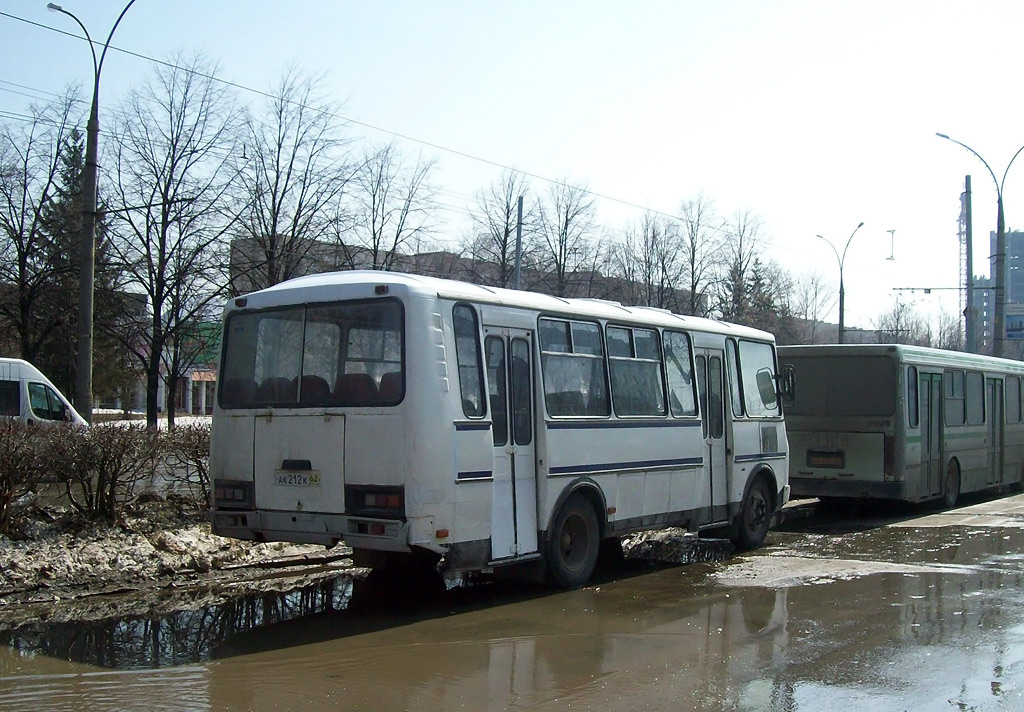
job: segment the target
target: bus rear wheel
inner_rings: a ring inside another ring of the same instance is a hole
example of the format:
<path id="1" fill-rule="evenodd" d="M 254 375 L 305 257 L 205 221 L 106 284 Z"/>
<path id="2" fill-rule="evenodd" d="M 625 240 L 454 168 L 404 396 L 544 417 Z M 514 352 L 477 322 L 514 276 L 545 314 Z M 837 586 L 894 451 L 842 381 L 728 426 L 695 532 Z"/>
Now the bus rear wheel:
<path id="1" fill-rule="evenodd" d="M 772 513 L 772 500 L 767 483 L 764 477 L 758 477 L 751 484 L 743 500 L 736 527 L 733 543 L 737 548 L 742 550 L 758 548 L 764 543 L 770 525 Z"/>
<path id="2" fill-rule="evenodd" d="M 949 509 L 955 507 L 959 497 L 960 491 L 960 473 L 957 463 L 952 459 L 947 465 L 946 474 L 944 484 L 943 504 L 944 508 Z"/>
<path id="3" fill-rule="evenodd" d="M 562 588 L 576 588 L 585 584 L 592 574 L 596 564 L 600 548 L 598 520 L 594 508 L 584 495 L 574 492 L 565 502 L 554 519 L 549 538 L 547 555 L 548 563 L 548 576 L 551 583 Z"/>

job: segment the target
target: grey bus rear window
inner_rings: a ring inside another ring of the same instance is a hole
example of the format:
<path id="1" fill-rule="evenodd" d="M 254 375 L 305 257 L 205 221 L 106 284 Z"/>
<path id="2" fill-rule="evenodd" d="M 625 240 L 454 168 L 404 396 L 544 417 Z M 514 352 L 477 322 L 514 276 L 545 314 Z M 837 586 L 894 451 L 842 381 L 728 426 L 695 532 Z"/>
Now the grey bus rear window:
<path id="1" fill-rule="evenodd" d="M 405 386 L 402 305 L 396 299 L 289 306 L 255 312 L 241 312 L 230 315 L 226 326 L 219 403 L 224 408 L 266 407 L 385 406 L 396 405 L 403 399 Z"/>
<path id="2" fill-rule="evenodd" d="M 795 415 L 851 416 L 890 416 L 894 413 L 897 389 L 896 362 L 890 358 L 869 356 L 830 356 L 826 357 L 794 357 L 785 359 L 785 363 L 792 363 L 795 369 L 796 385 L 793 405 L 787 408 L 787 413 Z"/>

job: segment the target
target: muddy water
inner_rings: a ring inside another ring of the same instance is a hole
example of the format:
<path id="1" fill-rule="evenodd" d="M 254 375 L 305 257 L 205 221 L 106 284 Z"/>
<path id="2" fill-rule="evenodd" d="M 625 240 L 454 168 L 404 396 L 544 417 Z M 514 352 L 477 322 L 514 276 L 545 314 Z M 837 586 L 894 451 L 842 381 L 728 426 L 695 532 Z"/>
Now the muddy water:
<path id="1" fill-rule="evenodd" d="M 234 609 L 179 614 L 158 622 L 116 621 L 85 634 L 73 627 L 55 631 L 42 625 L 10 637 L 0 652 L 0 709 L 9 710 L 557 710 L 1003 710 L 1024 709 L 1024 554 L 1024 521 L 978 526 L 869 526 L 831 533 L 809 525 L 773 532 L 765 549 L 724 562 L 663 568 L 627 561 L 584 590 L 558 593 L 493 585 L 433 592 L 340 580 L 283 597 L 236 603 Z"/>

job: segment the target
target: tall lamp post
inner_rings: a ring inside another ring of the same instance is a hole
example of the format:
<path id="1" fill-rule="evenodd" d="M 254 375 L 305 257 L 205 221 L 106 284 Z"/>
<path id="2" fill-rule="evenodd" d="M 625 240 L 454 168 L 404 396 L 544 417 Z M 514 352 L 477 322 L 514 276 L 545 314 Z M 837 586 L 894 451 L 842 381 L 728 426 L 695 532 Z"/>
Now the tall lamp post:
<path id="1" fill-rule="evenodd" d="M 97 203 L 97 166 L 99 125 L 98 117 L 100 77 L 104 59 L 117 26 L 135 0 L 129 0 L 114 23 L 103 45 L 101 55 L 97 58 L 95 45 L 85 25 L 71 12 L 52 2 L 46 5 L 49 10 L 67 15 L 75 21 L 84 33 L 92 54 L 94 73 L 92 101 L 87 126 L 86 152 L 82 175 L 82 224 L 80 248 L 79 303 L 78 325 L 79 329 L 76 360 L 75 406 L 86 421 L 91 422 L 93 401 L 92 375 L 93 367 L 93 330 L 96 219 Z"/>
<path id="2" fill-rule="evenodd" d="M 980 154 L 969 146 L 943 133 L 936 133 L 937 136 L 957 144 L 966 149 L 981 161 L 994 181 L 997 192 L 997 216 L 996 245 L 993 268 L 994 272 L 994 298 L 995 304 L 993 326 L 993 336 L 994 356 L 1006 356 L 1005 340 L 1006 330 L 1006 271 L 1005 267 L 1006 251 L 1006 244 L 1003 199 L 1003 186 L 1010 167 L 1018 155 L 1024 150 L 1024 146 L 1017 150 L 1007 165 L 1001 181 L 997 179 L 993 170 Z M 972 274 L 969 278 L 974 279 Z"/>
<path id="3" fill-rule="evenodd" d="M 831 241 L 821 235 L 816 236 L 826 242 L 833 250 L 836 256 L 839 267 L 840 278 L 839 285 L 839 312 L 838 343 L 843 344 L 845 341 L 845 324 L 844 320 L 845 310 L 845 295 L 843 275 L 844 265 L 846 253 L 853 238 L 856 233 L 864 224 L 862 220 L 853 231 L 847 241 L 841 256 Z"/>

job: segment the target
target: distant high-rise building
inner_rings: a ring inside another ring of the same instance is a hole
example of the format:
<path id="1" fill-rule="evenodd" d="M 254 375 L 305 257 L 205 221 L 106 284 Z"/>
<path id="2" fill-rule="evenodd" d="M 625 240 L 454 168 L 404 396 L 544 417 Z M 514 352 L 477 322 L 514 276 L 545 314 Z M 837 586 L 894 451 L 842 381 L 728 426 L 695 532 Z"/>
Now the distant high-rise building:
<path id="1" fill-rule="evenodd" d="M 1024 232 L 1016 231 L 1008 231 L 1005 235 L 1006 253 L 1005 268 L 1006 302 L 1014 304 L 1024 304 Z M 992 231 L 990 235 L 990 275 L 995 279 L 995 261 L 997 238 L 996 232 Z"/>
<path id="2" fill-rule="evenodd" d="M 1005 277 L 1004 281 L 1006 293 L 1006 338 L 1019 344 L 1024 343 L 1024 231 L 1007 231 L 1005 235 Z M 993 333 L 994 289 L 985 290 L 974 298 L 977 305 L 979 298 L 985 300 L 987 310 L 982 312 L 983 338 L 986 344 L 990 343 Z M 995 257 L 997 253 L 997 234 L 993 230 L 990 234 L 990 275 L 989 286 L 994 288 L 995 274 Z"/>

